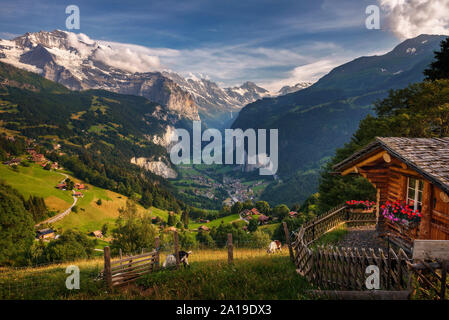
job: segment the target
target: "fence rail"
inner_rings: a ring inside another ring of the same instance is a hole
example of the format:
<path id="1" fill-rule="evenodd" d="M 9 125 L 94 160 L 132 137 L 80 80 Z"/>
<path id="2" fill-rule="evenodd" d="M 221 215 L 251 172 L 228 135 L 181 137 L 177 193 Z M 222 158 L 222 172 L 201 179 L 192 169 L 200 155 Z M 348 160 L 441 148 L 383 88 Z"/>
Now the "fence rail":
<path id="1" fill-rule="evenodd" d="M 125 285 L 135 281 L 142 276 L 156 270 L 158 266 L 159 256 L 157 250 L 147 253 L 143 253 L 139 255 L 131 256 L 123 258 L 121 257 L 117 260 L 111 261 L 110 251 L 110 247 L 104 247 L 104 278 L 109 289 Z"/>
<path id="2" fill-rule="evenodd" d="M 332 209 L 323 215 L 319 216 L 302 227 L 297 234 L 294 244 L 295 253 L 294 260 L 298 273 L 322 289 L 355 290 L 366 290 L 366 268 L 371 265 L 379 267 L 381 289 L 392 290 L 405 290 L 408 285 L 408 271 L 407 262 L 409 258 L 401 248 L 397 253 L 392 249 L 385 253 L 382 249 L 377 249 L 330 247 L 319 246 L 313 249 L 308 246 L 326 233 L 343 224 L 355 225 L 376 223 L 375 219 L 367 218 L 367 213 L 349 211 L 343 204 Z"/>
<path id="3" fill-rule="evenodd" d="M 327 246 L 329 247 L 319 246 L 312 249 L 310 245 L 326 233 L 343 224 L 355 225 L 376 223 L 375 219 L 367 219 L 367 213 L 352 212 L 343 205 L 334 208 L 304 225 L 295 233 L 296 237 L 293 243 L 294 253 L 294 261 L 298 273 L 322 290 L 354 290 L 367 291 L 366 281 L 367 277 L 366 271 L 368 266 L 376 266 L 379 271 L 381 289 L 402 294 L 402 292 L 414 292 L 431 299 L 448 299 L 449 285 L 447 281 L 447 276 L 449 253 L 449 243 L 427 241 L 421 242 L 417 248 L 418 241 L 414 241 L 415 252 L 412 260 L 401 247 L 396 251 L 391 248 L 386 251 L 379 248 L 375 249 L 369 249 L 353 247 L 349 248 Z M 414 278 L 414 288 L 412 288 L 412 278 Z M 349 291 L 338 291 L 345 294 Z"/>

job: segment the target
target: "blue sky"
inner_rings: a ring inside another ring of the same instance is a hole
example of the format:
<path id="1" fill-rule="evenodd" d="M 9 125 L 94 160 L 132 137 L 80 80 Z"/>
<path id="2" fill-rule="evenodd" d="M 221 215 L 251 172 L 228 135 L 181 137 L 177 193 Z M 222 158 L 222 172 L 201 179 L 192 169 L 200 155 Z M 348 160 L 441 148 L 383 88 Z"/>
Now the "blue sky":
<path id="1" fill-rule="evenodd" d="M 420 26 L 417 22 L 405 27 L 410 34 L 404 33 L 404 23 L 400 29 L 395 23 L 402 20 L 411 21 L 415 12 L 409 12 L 395 0 L 315 0 L 311 1 L 271 0 L 212 0 L 78 1 L 32 1 L 19 0 L 15 1 L 0 1 L 0 38 L 8 38 L 28 32 L 59 29 L 65 30 L 65 7 L 73 3 L 80 8 L 81 28 L 73 32 L 85 34 L 92 39 L 113 43 L 123 43 L 137 45 L 132 48 L 146 52 L 141 46 L 153 49 L 147 53 L 158 56 L 160 63 L 155 69 L 169 69 L 185 75 L 192 73 L 206 76 L 224 86 L 233 85 L 249 80 L 273 89 L 300 81 L 314 81 L 333 67 L 362 55 L 379 54 L 390 50 L 404 38 L 416 35 L 421 31 L 445 30 L 447 24 L 432 25 Z M 382 5 L 380 30 L 369 30 L 365 27 L 366 7 L 373 4 Z M 441 7 L 430 7 L 429 15 L 438 11 L 448 14 L 446 0 L 432 0 Z M 416 5 L 421 0 L 404 0 Z"/>

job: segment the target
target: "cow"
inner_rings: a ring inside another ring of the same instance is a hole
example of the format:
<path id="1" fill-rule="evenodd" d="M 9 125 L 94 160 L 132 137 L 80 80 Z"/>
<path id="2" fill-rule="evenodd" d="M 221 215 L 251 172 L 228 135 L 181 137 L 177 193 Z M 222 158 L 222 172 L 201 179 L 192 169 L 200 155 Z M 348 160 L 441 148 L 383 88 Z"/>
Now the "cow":
<path id="1" fill-rule="evenodd" d="M 176 258 L 175 254 L 171 254 L 167 256 L 162 266 L 164 268 L 168 268 L 176 266 Z M 189 266 L 190 267 L 188 260 L 188 256 L 193 252 L 191 251 L 187 251 L 189 252 L 183 251 L 179 251 L 179 254 L 180 262 L 182 262 L 184 266 L 185 267 Z"/>
<path id="2" fill-rule="evenodd" d="M 281 242 L 279 240 L 275 240 L 271 242 L 270 242 L 269 246 L 267 250 L 267 253 L 272 254 L 270 253 L 275 253 L 277 251 L 281 252 L 282 246 Z"/>

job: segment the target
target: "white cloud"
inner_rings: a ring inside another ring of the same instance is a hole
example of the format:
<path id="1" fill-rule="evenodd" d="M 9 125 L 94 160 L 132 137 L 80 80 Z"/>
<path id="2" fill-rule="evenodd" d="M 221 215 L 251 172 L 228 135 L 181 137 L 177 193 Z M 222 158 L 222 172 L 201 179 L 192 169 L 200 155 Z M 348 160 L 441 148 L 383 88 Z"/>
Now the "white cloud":
<path id="1" fill-rule="evenodd" d="M 102 46 L 95 51 L 93 58 L 106 64 L 117 68 L 131 72 L 147 72 L 157 70 L 160 66 L 159 57 L 145 54 L 134 51 L 129 48 L 124 48 L 119 50 L 108 46 Z"/>
<path id="2" fill-rule="evenodd" d="M 98 41 L 91 39 L 86 35 L 81 33 L 77 34 L 69 32 L 66 32 L 67 36 L 67 43 L 74 48 L 76 48 L 83 58 L 90 56 L 94 59 L 110 66 L 130 72 L 145 72 L 154 71 L 160 69 L 160 61 L 158 55 L 164 53 L 165 55 L 169 55 L 170 49 L 163 50 L 151 49 L 141 46 L 111 42 Z"/>
<path id="3" fill-rule="evenodd" d="M 346 62 L 344 58 L 338 58 L 334 59 L 326 59 L 320 60 L 294 68 L 295 69 L 291 70 L 286 78 L 280 80 L 276 80 L 264 83 L 260 83 L 263 87 L 272 92 L 277 92 L 281 88 L 288 85 L 291 86 L 301 82 L 316 82 L 320 78 L 331 71 L 334 68 L 338 66 L 344 62 Z"/>
<path id="4" fill-rule="evenodd" d="M 107 41 L 93 40 L 82 34 L 70 34 L 69 41 L 73 42 L 72 46 L 84 55 L 92 54 L 92 49 L 97 48 L 94 53 L 94 58 L 108 65 L 131 72 L 168 71 L 174 71 L 188 78 L 200 77 L 211 80 L 223 87 L 239 85 L 245 81 L 252 81 L 273 92 L 277 91 L 285 85 L 294 85 L 300 82 L 314 82 L 337 66 L 359 56 L 360 52 L 353 52 L 332 42 L 325 42 L 313 41 L 288 49 L 276 49 L 246 44 L 189 49 L 151 48 L 139 45 Z"/>
<path id="5" fill-rule="evenodd" d="M 411 38 L 423 34 L 449 34 L 449 0 L 378 0 L 383 9 L 387 14 L 387 22 L 393 33 L 401 39 Z"/>

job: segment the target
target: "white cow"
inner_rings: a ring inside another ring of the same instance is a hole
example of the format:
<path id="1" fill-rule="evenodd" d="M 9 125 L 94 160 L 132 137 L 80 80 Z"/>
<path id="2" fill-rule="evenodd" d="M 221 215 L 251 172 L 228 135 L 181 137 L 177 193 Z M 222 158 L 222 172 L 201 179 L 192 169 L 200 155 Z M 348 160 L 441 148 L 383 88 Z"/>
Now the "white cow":
<path id="1" fill-rule="evenodd" d="M 282 249 L 282 245 L 280 241 L 277 240 L 273 240 L 275 241 L 270 242 L 269 246 L 267 250 L 267 253 L 272 254 L 270 253 L 275 253 L 277 251 L 281 252 Z"/>
<path id="2" fill-rule="evenodd" d="M 176 265 L 176 259 L 175 255 L 171 254 L 166 257 L 164 262 L 162 266 L 164 268 L 168 268 L 177 266 Z"/>
<path id="3" fill-rule="evenodd" d="M 171 254 L 167 256 L 162 266 L 164 268 L 168 268 L 176 266 L 176 258 L 175 254 Z M 193 251 L 184 252 L 186 251 L 179 251 L 180 262 L 183 263 L 184 267 L 185 267 L 189 266 L 188 257 L 192 252 Z"/>

